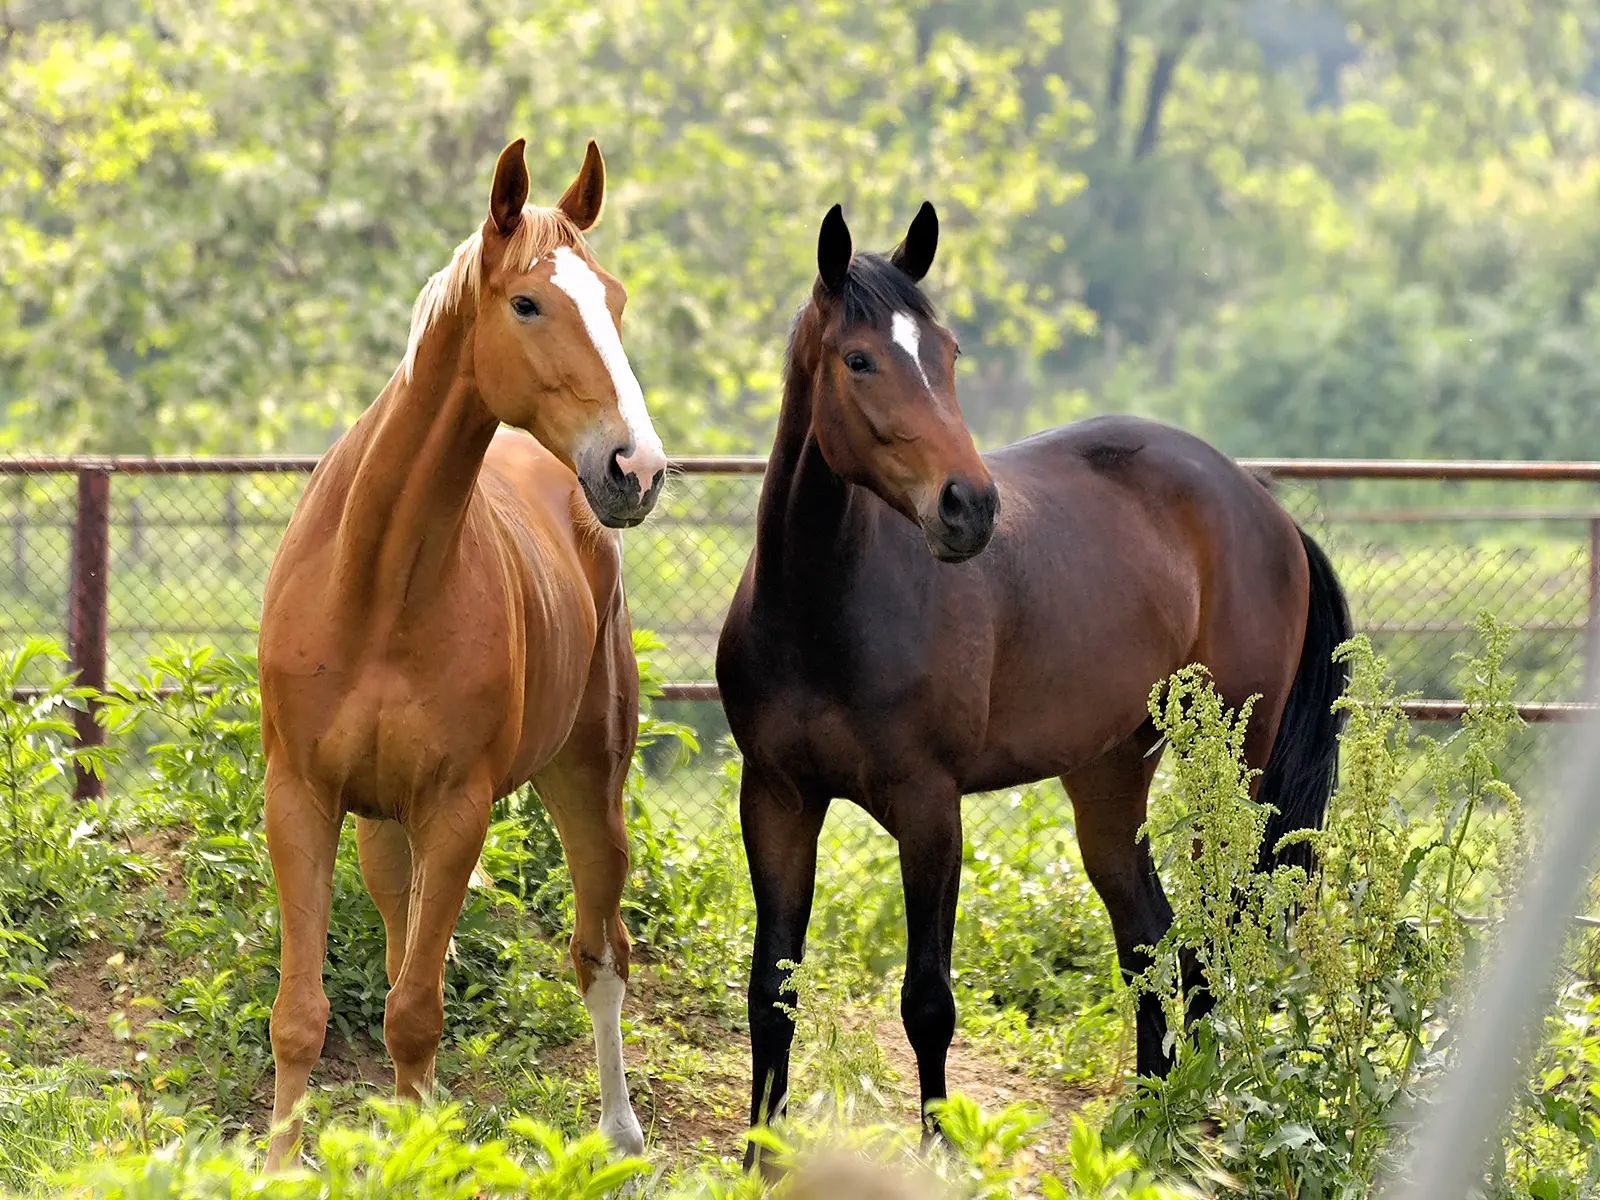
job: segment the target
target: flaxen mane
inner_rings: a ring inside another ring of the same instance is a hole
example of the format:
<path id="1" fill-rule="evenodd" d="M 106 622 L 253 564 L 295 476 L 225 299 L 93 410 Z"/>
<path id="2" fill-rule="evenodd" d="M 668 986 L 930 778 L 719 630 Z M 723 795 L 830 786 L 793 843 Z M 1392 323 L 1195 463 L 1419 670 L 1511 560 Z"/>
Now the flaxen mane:
<path id="1" fill-rule="evenodd" d="M 476 297 L 481 283 L 482 229 L 472 234 L 456 248 L 449 263 L 426 282 L 415 301 L 403 367 L 406 382 L 411 380 L 415 358 L 422 338 L 442 314 L 455 309 L 464 293 Z M 524 206 L 522 220 L 512 234 L 505 253 L 508 260 L 521 263 L 523 271 L 529 269 L 542 257 L 563 246 L 574 248 L 588 258 L 589 253 L 581 233 L 568 216 L 559 209 Z"/>

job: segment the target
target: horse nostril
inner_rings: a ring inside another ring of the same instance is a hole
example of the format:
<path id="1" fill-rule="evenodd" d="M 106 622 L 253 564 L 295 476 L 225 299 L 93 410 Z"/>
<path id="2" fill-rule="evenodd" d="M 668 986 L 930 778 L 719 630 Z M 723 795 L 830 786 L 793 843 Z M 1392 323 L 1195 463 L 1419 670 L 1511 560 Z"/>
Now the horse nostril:
<path id="1" fill-rule="evenodd" d="M 627 491 L 628 478 L 622 467 L 620 460 L 627 452 L 627 447 L 620 447 L 609 456 L 607 468 L 607 476 L 610 483 L 620 490 Z"/>
<path id="2" fill-rule="evenodd" d="M 970 489 L 957 479 L 951 477 L 940 490 L 938 505 L 938 512 L 941 520 L 947 525 L 953 526 L 961 522 L 967 512 L 970 500 L 969 495 Z"/>
<path id="3" fill-rule="evenodd" d="M 993 520 L 998 511 L 999 495 L 998 487 L 991 480 L 980 494 L 981 507 L 987 519 Z"/>

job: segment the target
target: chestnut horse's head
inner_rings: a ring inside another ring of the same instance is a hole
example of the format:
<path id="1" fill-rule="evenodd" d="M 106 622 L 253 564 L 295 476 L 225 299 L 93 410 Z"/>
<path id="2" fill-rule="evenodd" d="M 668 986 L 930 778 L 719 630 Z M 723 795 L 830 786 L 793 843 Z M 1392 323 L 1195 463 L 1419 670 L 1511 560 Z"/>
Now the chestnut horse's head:
<path id="1" fill-rule="evenodd" d="M 810 304 L 797 323 L 795 366 L 811 373 L 813 434 L 828 464 L 840 476 L 871 491 L 920 528 L 932 553 L 944 562 L 962 562 L 984 550 L 994 531 L 999 495 L 963 421 L 955 395 L 954 366 L 958 348 L 952 334 L 936 321 L 932 307 L 918 286 L 934 259 L 939 225 L 932 205 L 924 202 L 901 244 L 889 255 L 853 254 L 850 234 L 837 204 L 824 217 L 818 240 L 818 275 Z"/>
<path id="2" fill-rule="evenodd" d="M 489 214 L 479 233 L 459 247 L 452 265 L 433 278 L 418 299 L 407 363 L 408 375 L 420 336 L 437 313 L 471 291 L 476 301 L 468 352 L 477 389 L 495 419 L 527 430 L 578 475 L 591 509 L 602 523 L 615 529 L 638 524 L 653 509 L 668 465 L 619 336 L 626 291 L 592 256 L 581 234 L 597 220 L 604 200 L 605 170 L 597 145 L 591 140 L 580 172 L 552 210 L 528 207 L 529 179 L 522 138 L 515 140 L 499 156 L 489 200 Z"/>

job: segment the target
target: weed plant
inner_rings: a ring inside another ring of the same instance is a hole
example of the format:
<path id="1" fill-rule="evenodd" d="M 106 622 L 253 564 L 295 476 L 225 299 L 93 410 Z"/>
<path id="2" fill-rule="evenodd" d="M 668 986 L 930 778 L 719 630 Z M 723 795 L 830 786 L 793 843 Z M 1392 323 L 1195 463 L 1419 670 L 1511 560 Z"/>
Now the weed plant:
<path id="1" fill-rule="evenodd" d="M 1127 1001 L 1146 991 L 1160 996 L 1177 1031 L 1184 1011 L 1175 968 L 1180 951 L 1197 955 L 1216 1009 L 1195 1027 L 1171 1036 L 1177 1065 L 1166 1081 L 1143 1081 L 1125 1096 L 1110 1120 L 1111 1135 L 1154 1167 L 1204 1182 L 1222 1194 L 1302 1198 L 1366 1195 L 1403 1150 L 1428 1086 L 1450 1059 L 1452 1026 L 1527 856 L 1527 825 L 1518 796 L 1500 778 L 1495 764 L 1518 720 L 1511 698 L 1515 681 L 1503 665 L 1510 633 L 1486 616 L 1477 623 L 1482 648 L 1461 671 L 1467 714 L 1449 743 L 1411 738 L 1385 665 L 1362 636 L 1342 645 L 1337 656 L 1351 671 L 1339 781 L 1323 831 L 1298 835 L 1314 845 L 1316 865 L 1310 876 L 1296 866 L 1255 874 L 1268 810 L 1252 801 L 1241 750 L 1250 707 L 1228 711 L 1201 667 L 1186 668 L 1152 693 L 1150 713 L 1167 744 L 1171 780 L 1146 827 L 1159 844 L 1176 919 Z M 1521 1194 L 1553 1164 L 1529 1157 L 1513 1139 L 1489 1194 Z M 1414 758 L 1420 758 L 1430 803 L 1419 811 L 1399 790 Z"/>

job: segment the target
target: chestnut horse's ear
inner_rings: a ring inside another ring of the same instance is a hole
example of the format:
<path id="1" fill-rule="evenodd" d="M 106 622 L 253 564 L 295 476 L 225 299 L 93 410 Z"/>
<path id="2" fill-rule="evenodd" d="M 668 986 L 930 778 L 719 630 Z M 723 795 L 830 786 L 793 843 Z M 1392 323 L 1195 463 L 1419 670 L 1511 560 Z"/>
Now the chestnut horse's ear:
<path id="1" fill-rule="evenodd" d="M 891 262 L 914 281 L 919 282 L 925 277 L 933 262 L 938 244 L 939 225 L 936 211 L 930 202 L 924 201 L 913 220 L 904 239 L 891 254 Z"/>
<path id="2" fill-rule="evenodd" d="M 589 229 L 599 217 L 603 206 L 605 185 L 605 169 L 603 159 L 596 142 L 592 138 L 588 143 L 585 158 L 577 176 L 558 202 L 557 207 L 569 217 L 580 231 Z"/>
<path id="3" fill-rule="evenodd" d="M 846 278 L 852 258 L 852 241 L 839 204 L 835 204 L 824 217 L 819 233 L 817 252 L 819 277 L 825 289 L 831 294 L 837 294 Z"/>
<path id="4" fill-rule="evenodd" d="M 505 147 L 498 159 L 490 199 L 490 216 L 501 236 L 509 236 L 520 224 L 529 193 L 530 180 L 524 157 L 525 139 L 518 138 Z"/>

